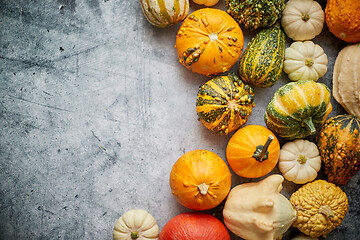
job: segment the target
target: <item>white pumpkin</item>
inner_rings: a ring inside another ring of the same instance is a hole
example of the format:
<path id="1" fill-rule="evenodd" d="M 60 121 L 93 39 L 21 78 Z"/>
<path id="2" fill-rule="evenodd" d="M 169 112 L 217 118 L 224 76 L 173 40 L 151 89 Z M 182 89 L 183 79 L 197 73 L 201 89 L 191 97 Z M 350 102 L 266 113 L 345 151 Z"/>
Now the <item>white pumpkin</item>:
<path id="1" fill-rule="evenodd" d="M 324 24 L 325 18 L 325 14 L 320 4 L 313 0 L 291 0 L 286 3 L 285 8 L 282 13 L 281 24 L 287 36 L 291 38 L 296 41 L 310 40 L 321 33 Z"/>
<path id="2" fill-rule="evenodd" d="M 360 119 L 360 43 L 357 44 L 349 45 L 341 50 L 336 58 L 334 66 L 333 75 L 333 95 L 336 101 L 341 104 L 344 109 L 350 114 L 356 116 Z"/>
<path id="3" fill-rule="evenodd" d="M 328 60 L 327 56 L 324 51 L 319 45 L 315 44 L 311 41 L 306 41 L 304 42 L 294 42 L 287 48 L 285 50 L 284 66 L 283 68 L 284 72 L 288 74 L 289 79 L 293 81 L 304 80 L 310 80 L 317 81 L 320 77 L 324 76 L 327 71 L 327 66 Z"/>
<path id="4" fill-rule="evenodd" d="M 193 0 L 193 2 L 200 5 L 211 6 L 212 6 L 218 3 L 220 1 L 218 0 Z"/>
<path id="5" fill-rule="evenodd" d="M 133 209 L 124 213 L 117 221 L 114 228 L 113 235 L 113 240 L 135 240 L 133 239 L 142 240 L 157 240 L 159 233 L 159 229 L 156 221 L 153 216 L 146 211 L 142 209 Z"/>
<path id="6" fill-rule="evenodd" d="M 164 0 L 160 1 L 156 0 L 139 0 L 142 8 L 143 13 L 148 21 L 153 25 L 160 28 L 168 27 L 175 24 L 180 22 L 188 15 L 189 11 L 189 0 Z"/>
<path id="7" fill-rule="evenodd" d="M 313 238 L 309 236 L 303 234 L 299 234 L 301 235 L 298 235 L 292 239 L 290 240 L 318 240 L 318 238 Z"/>
<path id="8" fill-rule="evenodd" d="M 223 211 L 224 222 L 228 229 L 241 238 L 255 240 L 269 240 L 280 239 L 282 235 L 286 232 L 296 218 L 296 211 L 293 207 L 288 199 L 279 192 L 282 190 L 282 183 L 284 179 L 281 175 L 274 174 L 258 182 L 246 183 L 238 185 L 231 190 L 227 198 Z"/>
<path id="9" fill-rule="evenodd" d="M 297 184 L 303 184 L 310 181 L 314 180 L 317 176 L 317 174 L 321 167 L 321 160 L 319 155 L 319 151 L 315 143 L 309 141 L 304 139 L 298 139 L 284 144 L 280 151 L 280 155 L 278 165 L 279 169 L 287 180 L 293 182 Z"/>

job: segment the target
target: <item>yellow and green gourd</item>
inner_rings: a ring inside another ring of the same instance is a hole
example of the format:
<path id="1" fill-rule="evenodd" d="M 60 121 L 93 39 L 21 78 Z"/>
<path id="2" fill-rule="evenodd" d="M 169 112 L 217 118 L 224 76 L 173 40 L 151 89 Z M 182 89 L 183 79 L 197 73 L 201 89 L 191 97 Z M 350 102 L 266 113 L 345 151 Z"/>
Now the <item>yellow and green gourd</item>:
<path id="1" fill-rule="evenodd" d="M 188 15 L 189 11 L 189 0 L 171 0 L 173 1 L 165 0 L 139 0 L 143 13 L 147 20 L 153 25 L 160 28 L 165 28 L 180 22 Z"/>
<path id="2" fill-rule="evenodd" d="M 243 81 L 249 84 L 260 87 L 270 87 L 276 83 L 280 77 L 282 73 L 285 48 L 285 35 L 278 25 L 275 25 L 270 28 L 261 30 L 256 36 L 252 38 L 244 52 L 240 58 L 239 67 L 239 75 Z"/>
<path id="3" fill-rule="evenodd" d="M 199 119 L 205 127 L 217 133 L 225 135 L 234 131 L 246 123 L 252 111 L 252 107 L 255 107 L 254 98 L 254 89 L 250 86 L 245 84 L 233 73 L 226 76 L 222 76 L 216 77 L 200 86 L 196 103 L 196 109 Z"/>
<path id="4" fill-rule="evenodd" d="M 297 138 L 305 138 L 314 134 L 322 125 L 332 110 L 332 106 L 330 102 L 331 95 L 329 90 L 326 85 L 309 80 L 300 80 L 302 81 L 288 83 L 277 90 L 267 107 L 265 115 L 265 123 L 269 129 L 285 139 L 291 140 Z"/>

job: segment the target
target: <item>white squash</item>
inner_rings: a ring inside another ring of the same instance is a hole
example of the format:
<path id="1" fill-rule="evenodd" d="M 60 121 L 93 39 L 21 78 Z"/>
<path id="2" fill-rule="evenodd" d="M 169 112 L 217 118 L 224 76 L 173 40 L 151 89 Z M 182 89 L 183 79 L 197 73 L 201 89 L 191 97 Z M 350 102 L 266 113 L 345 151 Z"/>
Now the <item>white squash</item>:
<path id="1" fill-rule="evenodd" d="M 337 102 L 341 104 L 344 109 L 350 114 L 356 116 L 360 119 L 360 43 L 357 44 L 349 45 L 341 50 L 336 58 L 334 66 L 333 77 L 333 95 Z"/>
<path id="2" fill-rule="evenodd" d="M 291 38 L 296 41 L 310 40 L 321 33 L 324 24 L 325 18 L 325 14 L 320 4 L 313 0 L 291 0 L 286 3 L 284 11 L 282 13 L 281 24 L 287 36 Z"/>
<path id="3" fill-rule="evenodd" d="M 295 237 L 290 240 L 318 240 L 318 238 L 313 238 L 309 236 L 302 234 L 300 234 Z"/>
<path id="4" fill-rule="evenodd" d="M 310 181 L 314 180 L 317 176 L 317 174 L 321 167 L 321 160 L 319 155 L 319 151 L 315 143 L 309 141 L 304 139 L 298 139 L 284 144 L 280 151 L 280 155 L 278 165 L 279 169 L 287 180 L 291 181 L 297 184 L 303 184 Z"/>
<path id="5" fill-rule="evenodd" d="M 124 213 L 117 221 L 114 228 L 113 235 L 113 240 L 135 240 L 133 239 L 142 240 L 157 240 L 159 233 L 159 229 L 156 221 L 153 216 L 146 211 L 142 209 L 133 209 Z"/>
<path id="6" fill-rule="evenodd" d="M 228 229 L 241 238 L 255 240 L 273 240 L 282 236 L 291 225 L 296 218 L 296 211 L 292 206 L 289 200 L 280 193 L 282 187 L 282 183 L 284 179 L 281 175 L 276 174 L 270 176 L 259 182 L 246 183 L 238 185 L 231 190 L 225 203 L 223 212 L 224 222 Z"/>
<path id="7" fill-rule="evenodd" d="M 218 3 L 220 1 L 218 0 L 193 0 L 193 2 L 200 5 L 211 6 L 212 6 Z"/>
<path id="8" fill-rule="evenodd" d="M 180 22 L 188 15 L 189 11 L 189 0 L 160 0 L 162 1 L 154 0 L 139 0 L 144 15 L 149 22 L 153 25 L 160 28 L 168 27 L 175 24 Z"/>
<path id="9" fill-rule="evenodd" d="M 284 66 L 283 68 L 284 72 L 288 74 L 289 79 L 293 81 L 304 80 L 310 80 L 317 81 L 320 77 L 324 76 L 327 71 L 327 66 L 328 60 L 327 56 L 324 51 L 319 45 L 315 44 L 311 41 L 306 41 L 304 42 L 294 42 L 287 48 L 285 50 Z"/>

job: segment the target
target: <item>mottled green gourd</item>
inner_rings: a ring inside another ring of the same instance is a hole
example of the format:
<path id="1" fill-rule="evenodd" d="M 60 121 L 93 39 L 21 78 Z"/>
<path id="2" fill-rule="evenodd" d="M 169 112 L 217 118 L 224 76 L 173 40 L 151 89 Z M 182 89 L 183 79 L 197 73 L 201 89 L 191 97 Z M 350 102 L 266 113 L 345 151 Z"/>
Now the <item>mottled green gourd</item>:
<path id="1" fill-rule="evenodd" d="M 243 81 L 249 84 L 260 87 L 270 87 L 276 83 L 280 77 L 282 73 L 285 49 L 285 35 L 278 25 L 274 25 L 273 27 L 261 31 L 251 40 L 240 58 L 239 67 L 239 75 Z"/>
<path id="2" fill-rule="evenodd" d="M 324 164 L 328 181 L 340 185 L 346 184 L 349 180 L 360 168 L 360 119 L 354 116 L 343 114 L 345 115 L 340 115 L 330 118 L 325 122 L 317 136 L 318 140 L 318 145 L 321 159 Z"/>
<path id="3" fill-rule="evenodd" d="M 267 107 L 265 115 L 265 123 L 269 129 L 285 139 L 291 140 L 297 138 L 305 138 L 316 133 L 332 110 L 332 106 L 330 102 L 331 95 L 327 86 L 321 83 L 318 83 L 311 80 L 300 80 L 300 81 L 288 83 L 277 90 Z"/>
<path id="4" fill-rule="evenodd" d="M 285 7 L 284 0 L 226 0 L 226 4 L 227 12 L 240 24 L 244 24 L 245 27 L 249 29 L 266 28 L 272 26 L 281 16 L 281 14 Z"/>
<path id="5" fill-rule="evenodd" d="M 246 123 L 252 111 L 252 107 L 255 107 L 254 98 L 254 89 L 250 86 L 243 83 L 236 75 L 232 73 L 227 76 L 216 77 L 206 83 L 199 88 L 196 104 L 196 109 L 199 119 L 205 127 L 217 133 L 226 135 L 227 134 L 234 131 Z"/>

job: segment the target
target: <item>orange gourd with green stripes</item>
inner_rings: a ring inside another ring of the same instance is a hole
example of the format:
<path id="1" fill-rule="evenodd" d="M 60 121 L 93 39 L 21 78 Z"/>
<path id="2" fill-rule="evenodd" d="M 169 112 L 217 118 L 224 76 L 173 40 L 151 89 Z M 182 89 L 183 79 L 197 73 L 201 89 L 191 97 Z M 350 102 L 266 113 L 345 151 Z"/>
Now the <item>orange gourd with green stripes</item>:
<path id="1" fill-rule="evenodd" d="M 322 127 L 317 137 L 319 150 L 321 159 L 324 164 L 328 181 L 337 184 L 345 185 L 351 177 L 360 169 L 360 118 L 346 114 L 343 115 L 339 115 L 328 119 Z"/>
<path id="2" fill-rule="evenodd" d="M 189 11 L 189 0 L 175 0 L 171 1 L 165 0 L 139 0 L 144 15 L 149 22 L 153 25 L 161 28 L 168 27 L 175 24 L 180 22 L 188 15 Z"/>
<path id="3" fill-rule="evenodd" d="M 252 111 L 252 107 L 254 107 L 254 91 L 252 87 L 243 83 L 235 74 L 230 74 L 227 76 L 216 77 L 206 83 L 199 88 L 196 104 L 196 109 L 199 119 L 205 127 L 219 134 L 227 134 L 234 131 L 246 123 Z"/>
<path id="4" fill-rule="evenodd" d="M 281 76 L 283 67 L 285 47 L 285 35 L 282 31 L 279 26 L 276 25 L 271 28 L 262 30 L 250 41 L 243 54 L 241 55 L 239 65 L 239 75 L 243 81 L 249 84 L 260 87 L 269 87 L 275 84 Z"/>
<path id="5" fill-rule="evenodd" d="M 266 110 L 265 117 L 265 122 L 268 128 L 280 136 L 289 140 L 297 138 L 305 138 L 308 136 L 315 134 L 316 130 L 318 130 L 324 122 L 332 109 L 330 101 L 331 96 L 328 88 L 326 85 L 309 80 L 301 80 L 301 81 L 289 83 L 283 86 L 275 93 Z"/>

